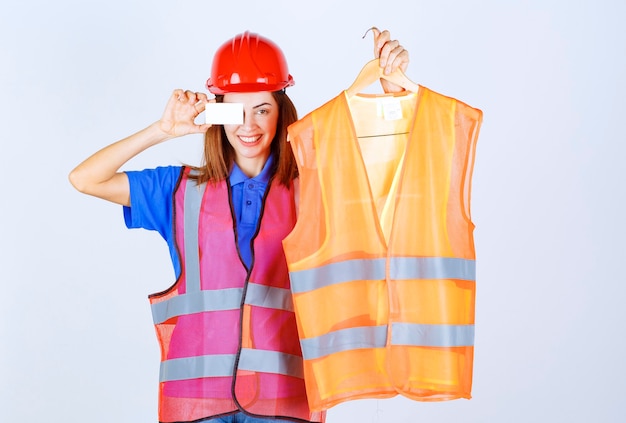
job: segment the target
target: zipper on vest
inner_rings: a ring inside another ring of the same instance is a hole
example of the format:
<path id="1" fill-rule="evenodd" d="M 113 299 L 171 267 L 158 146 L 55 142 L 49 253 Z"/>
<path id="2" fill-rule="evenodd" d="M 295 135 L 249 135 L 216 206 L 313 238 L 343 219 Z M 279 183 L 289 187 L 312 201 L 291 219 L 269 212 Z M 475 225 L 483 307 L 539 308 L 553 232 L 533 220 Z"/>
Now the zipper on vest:
<path id="1" fill-rule="evenodd" d="M 257 222 L 256 229 L 250 241 L 251 259 L 250 267 L 248 268 L 243 261 L 239 247 L 236 219 L 232 202 L 232 194 L 230 185 L 227 183 L 230 209 L 233 223 L 233 229 L 235 236 L 235 240 L 236 246 L 240 260 L 247 270 L 246 278 L 244 284 L 240 307 L 238 343 L 237 351 L 234 362 L 233 373 L 231 388 L 231 393 L 233 401 L 240 411 L 247 413 L 238 400 L 236 394 L 237 372 L 243 344 L 243 324 L 245 299 L 247 294 L 248 284 L 254 266 L 255 256 L 254 241 L 259 234 L 264 212 L 266 200 L 272 183 L 272 178 L 270 178 L 262 200 L 261 208 L 259 218 Z"/>

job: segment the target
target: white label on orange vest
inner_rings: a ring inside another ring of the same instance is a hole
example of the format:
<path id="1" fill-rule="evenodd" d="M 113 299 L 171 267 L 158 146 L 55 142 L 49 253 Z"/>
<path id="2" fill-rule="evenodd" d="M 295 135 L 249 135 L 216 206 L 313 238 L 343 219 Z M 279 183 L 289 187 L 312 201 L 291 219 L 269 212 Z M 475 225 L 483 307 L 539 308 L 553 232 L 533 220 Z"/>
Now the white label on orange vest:
<path id="1" fill-rule="evenodd" d="M 393 98 L 382 98 L 380 99 L 382 110 L 383 118 L 386 120 L 399 120 L 403 118 L 401 102 L 397 99 L 392 97 Z"/>

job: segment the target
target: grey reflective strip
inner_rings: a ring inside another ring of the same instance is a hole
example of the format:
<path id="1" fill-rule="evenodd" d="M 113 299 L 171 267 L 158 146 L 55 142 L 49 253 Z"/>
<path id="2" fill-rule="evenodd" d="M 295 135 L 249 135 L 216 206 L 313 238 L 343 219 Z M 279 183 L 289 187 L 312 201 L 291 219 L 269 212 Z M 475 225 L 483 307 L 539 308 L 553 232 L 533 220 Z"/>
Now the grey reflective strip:
<path id="1" fill-rule="evenodd" d="M 475 267 L 475 261 L 466 259 L 443 257 L 398 257 L 390 260 L 390 277 L 392 280 L 415 279 L 456 279 L 474 281 L 476 272 Z"/>
<path id="2" fill-rule="evenodd" d="M 194 181 L 187 180 L 185 189 L 184 210 L 184 234 L 185 256 L 186 288 L 186 292 L 195 292 L 200 291 L 200 274 L 199 243 L 198 237 L 199 229 L 199 220 L 201 204 L 206 184 L 196 185 Z"/>
<path id="3" fill-rule="evenodd" d="M 335 263 L 312 269 L 290 272 L 292 292 L 297 294 L 306 292 L 332 285 L 350 281 L 367 280 L 385 280 L 385 258 L 372 259 L 352 260 Z M 475 261 L 466 259 L 442 257 L 394 257 L 389 259 L 390 279 L 395 280 L 420 279 L 459 279 L 471 281 L 475 280 Z"/>
<path id="4" fill-rule="evenodd" d="M 381 326 L 372 326 L 343 329 L 331 332 L 317 337 L 311 338 L 301 339 L 301 346 L 304 359 L 314 359 L 338 352 L 356 349 L 371 348 L 382 348 L 386 346 L 387 330 L 387 325 Z"/>
<path id="5" fill-rule="evenodd" d="M 287 289 L 266 286 L 249 282 L 247 287 L 245 304 L 248 304 L 261 307 L 277 309 L 289 311 L 293 311 L 293 304 L 291 291 Z"/>
<path id="6" fill-rule="evenodd" d="M 194 357 L 172 359 L 161 362 L 160 382 L 194 379 L 206 377 L 226 377 L 233 376 L 236 354 L 226 354 L 224 355 L 209 355 Z M 242 349 L 238 365 L 239 370 L 279 374 L 303 378 L 302 357 L 271 351 L 247 349 Z"/>
<path id="7" fill-rule="evenodd" d="M 273 351 L 249 349 L 242 349 L 238 366 L 240 370 L 254 371 L 267 373 L 287 375 L 299 378 L 304 378 L 303 370 L 302 357 L 294 355 Z"/>
<path id="8" fill-rule="evenodd" d="M 420 346 L 431 347 L 449 347 L 474 346 L 474 325 L 415 324 L 401 323 L 392 323 L 391 345 L 398 345 Z"/>
<path id="9" fill-rule="evenodd" d="M 379 259 L 374 259 L 352 260 L 333 263 L 317 268 L 294 272 L 290 272 L 291 282 L 291 288 L 294 293 L 300 293 L 310 291 L 332 285 L 355 280 L 380 280 L 385 279 L 385 267 L 386 259 L 383 258 Z"/>
<path id="10" fill-rule="evenodd" d="M 153 320 L 156 325 L 173 317 L 203 312 L 241 309 L 242 287 L 216 290 L 205 290 L 179 295 L 151 305 Z M 262 307 L 289 311 L 293 311 L 292 295 L 290 290 L 249 283 L 247 289 L 246 304 Z"/>
<path id="11" fill-rule="evenodd" d="M 382 348 L 386 347 L 387 331 L 387 326 L 374 326 L 343 329 L 325 334 L 318 337 L 302 339 L 301 344 L 304 359 L 309 360 L 344 351 L 366 348 Z M 469 346 L 474 345 L 474 325 L 449 325 L 441 324 L 437 325 L 398 323 L 392 323 L 391 345 L 402 346 L 450 347 Z"/>
<path id="12" fill-rule="evenodd" d="M 206 377 L 219 377 L 232 376 L 236 355 L 234 354 L 225 354 L 223 355 L 212 355 L 196 357 L 182 358 L 172 359 L 161 362 L 160 371 L 160 382 L 192 379 Z"/>
<path id="13" fill-rule="evenodd" d="M 229 288 L 231 289 L 211 290 L 206 290 L 179 295 L 164 301 L 152 304 L 151 306 L 154 324 L 159 324 L 173 317 L 209 311 L 215 311 L 239 309 L 241 306 L 241 301 L 243 290 L 242 288 Z"/>

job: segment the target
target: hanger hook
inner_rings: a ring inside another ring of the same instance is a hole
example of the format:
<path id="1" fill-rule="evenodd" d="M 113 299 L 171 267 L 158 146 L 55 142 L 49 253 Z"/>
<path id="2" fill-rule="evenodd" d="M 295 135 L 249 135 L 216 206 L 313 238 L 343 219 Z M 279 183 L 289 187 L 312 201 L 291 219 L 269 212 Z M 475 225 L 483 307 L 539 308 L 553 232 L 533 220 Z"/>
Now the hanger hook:
<path id="1" fill-rule="evenodd" d="M 373 26 L 368 29 L 367 30 L 362 37 L 363 40 L 367 35 L 369 32 L 374 30 L 380 32 L 380 30 L 375 26 Z"/>

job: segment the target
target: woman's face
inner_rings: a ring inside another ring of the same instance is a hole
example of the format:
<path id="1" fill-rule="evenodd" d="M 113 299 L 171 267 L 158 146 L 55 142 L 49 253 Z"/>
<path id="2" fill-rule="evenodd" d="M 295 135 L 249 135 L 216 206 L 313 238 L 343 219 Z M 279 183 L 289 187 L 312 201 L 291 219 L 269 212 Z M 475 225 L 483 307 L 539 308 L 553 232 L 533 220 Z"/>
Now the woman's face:
<path id="1" fill-rule="evenodd" d="M 251 93 L 228 93 L 224 95 L 223 103 L 242 103 L 244 110 L 244 119 L 243 124 L 233 124 L 223 125 L 228 140 L 235 152 L 235 162 L 247 176 L 253 177 L 259 174 L 270 154 L 270 147 L 276 133 L 279 111 L 279 107 L 271 92 L 255 92 Z"/>

